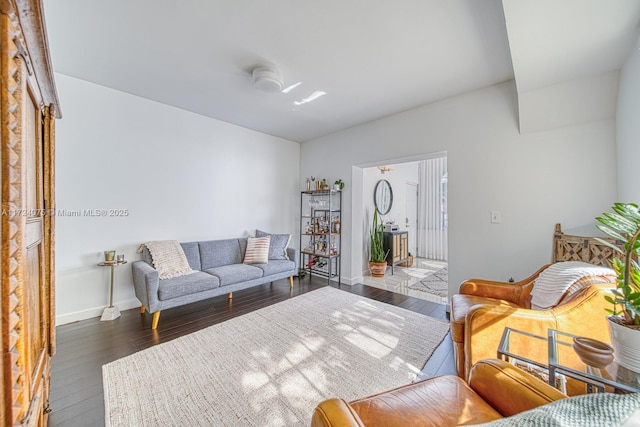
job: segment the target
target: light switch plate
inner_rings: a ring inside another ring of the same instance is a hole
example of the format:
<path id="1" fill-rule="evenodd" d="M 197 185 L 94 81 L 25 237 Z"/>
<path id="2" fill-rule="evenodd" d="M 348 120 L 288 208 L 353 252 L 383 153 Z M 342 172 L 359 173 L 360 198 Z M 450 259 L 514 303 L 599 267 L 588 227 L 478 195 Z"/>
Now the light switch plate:
<path id="1" fill-rule="evenodd" d="M 501 223 L 501 215 L 500 211 L 490 211 L 490 223 L 496 224 Z"/>

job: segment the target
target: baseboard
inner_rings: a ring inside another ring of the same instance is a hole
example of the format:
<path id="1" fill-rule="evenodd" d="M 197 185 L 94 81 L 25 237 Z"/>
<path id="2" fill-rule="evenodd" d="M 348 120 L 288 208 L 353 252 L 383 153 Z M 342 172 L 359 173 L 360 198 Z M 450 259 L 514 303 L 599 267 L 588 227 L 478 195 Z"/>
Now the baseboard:
<path id="1" fill-rule="evenodd" d="M 363 281 L 363 277 L 361 275 L 360 277 L 348 278 L 342 277 L 341 279 L 341 283 L 344 284 L 350 285 L 350 286 L 361 283 Z"/>
<path id="2" fill-rule="evenodd" d="M 58 326 L 101 316 L 104 310 L 104 305 L 99 307 L 94 307 L 89 309 L 58 315 L 56 315 L 56 326 Z M 136 299 L 132 299 L 127 301 L 120 301 L 115 304 L 121 311 L 124 310 L 140 307 L 140 302 Z"/>

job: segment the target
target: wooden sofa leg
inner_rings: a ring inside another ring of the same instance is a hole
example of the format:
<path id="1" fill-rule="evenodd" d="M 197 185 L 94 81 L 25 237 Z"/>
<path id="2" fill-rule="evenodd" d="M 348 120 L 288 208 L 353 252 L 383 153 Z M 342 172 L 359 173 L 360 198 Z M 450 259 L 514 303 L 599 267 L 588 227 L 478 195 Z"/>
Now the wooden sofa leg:
<path id="1" fill-rule="evenodd" d="M 153 330 L 157 329 L 160 313 L 162 312 L 158 311 L 154 313 L 153 314 L 152 324 L 152 328 Z"/>
<path id="2" fill-rule="evenodd" d="M 143 314 L 145 313 L 145 309 L 146 310 L 144 305 L 141 305 L 140 309 L 140 313 Z"/>
<path id="3" fill-rule="evenodd" d="M 232 292 L 229 292 L 228 295 L 228 299 L 232 299 Z"/>
<path id="4" fill-rule="evenodd" d="M 290 276 L 289 278 L 290 288 L 293 288 L 293 276 Z"/>

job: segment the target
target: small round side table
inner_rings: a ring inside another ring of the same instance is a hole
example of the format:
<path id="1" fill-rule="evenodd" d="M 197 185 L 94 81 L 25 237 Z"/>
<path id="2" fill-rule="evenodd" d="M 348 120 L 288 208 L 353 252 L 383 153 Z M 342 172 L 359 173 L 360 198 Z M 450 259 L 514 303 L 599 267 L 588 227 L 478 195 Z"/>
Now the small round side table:
<path id="1" fill-rule="evenodd" d="M 110 262 L 105 261 L 98 264 L 97 265 L 101 267 L 111 267 L 110 284 L 110 290 L 109 307 L 105 308 L 101 317 L 100 321 L 109 321 L 113 320 L 117 318 L 121 315 L 117 307 L 113 305 L 113 292 L 114 272 L 114 268 L 120 265 L 127 264 L 127 261 L 123 261 L 119 262 L 116 261 Z"/>

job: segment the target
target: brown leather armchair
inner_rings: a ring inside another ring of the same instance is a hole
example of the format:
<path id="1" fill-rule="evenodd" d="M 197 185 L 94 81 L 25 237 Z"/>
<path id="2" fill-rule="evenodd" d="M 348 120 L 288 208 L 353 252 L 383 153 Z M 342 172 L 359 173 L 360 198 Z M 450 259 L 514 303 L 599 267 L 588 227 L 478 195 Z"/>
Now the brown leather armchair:
<path id="1" fill-rule="evenodd" d="M 462 283 L 457 294 L 452 297 L 450 318 L 457 372 L 460 377 L 465 379 L 472 365 L 479 360 L 496 356 L 500 340 L 505 327 L 528 332 L 543 337 L 547 337 L 549 328 L 560 330 L 576 335 L 585 336 L 606 342 L 610 342 L 605 308 L 612 308 L 603 296 L 615 287 L 615 276 L 590 276 L 582 278 L 568 290 L 553 308 L 545 310 L 534 310 L 530 308 L 531 291 L 534 281 L 548 265 L 543 267 L 530 277 L 519 282 L 508 283 L 476 279 L 472 279 Z M 548 357 L 548 349 L 545 342 L 535 346 L 533 340 L 523 340 L 514 344 L 509 348 L 512 352 L 546 364 Z M 580 393 L 575 391 L 569 395 Z"/>
<path id="2" fill-rule="evenodd" d="M 487 422 L 512 415 L 567 397 L 556 389 L 526 373 L 506 362 L 499 360 L 483 360 L 474 365 L 470 373 L 468 385 L 457 376 L 448 375 L 431 378 L 350 402 L 335 398 L 323 401 L 315 408 L 311 423 L 311 427 L 390 427 L 431 426 L 444 427 Z"/>

